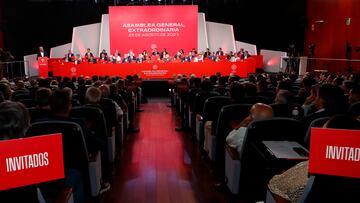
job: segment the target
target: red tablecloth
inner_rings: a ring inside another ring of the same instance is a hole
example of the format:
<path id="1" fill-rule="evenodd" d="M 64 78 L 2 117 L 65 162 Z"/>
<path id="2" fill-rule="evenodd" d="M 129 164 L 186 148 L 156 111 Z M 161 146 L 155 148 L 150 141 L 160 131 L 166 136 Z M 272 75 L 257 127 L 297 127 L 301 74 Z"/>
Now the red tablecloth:
<path id="1" fill-rule="evenodd" d="M 69 77 L 76 76 L 91 76 L 95 75 L 104 76 L 106 75 L 111 76 L 120 76 L 124 77 L 127 75 L 139 74 L 142 79 L 167 79 L 172 77 L 177 74 L 183 74 L 187 75 L 194 74 L 199 77 L 206 75 L 209 76 L 219 72 L 223 75 L 228 75 L 233 73 L 242 77 L 246 77 L 251 73 L 255 73 L 256 68 L 263 68 L 263 56 L 255 56 L 243 61 L 233 62 L 225 61 L 215 62 L 211 61 L 178 63 L 174 62 L 169 63 L 155 62 L 149 62 L 129 64 L 118 64 L 104 63 L 100 62 L 96 64 L 90 64 L 85 62 L 77 64 L 66 62 L 60 59 L 49 59 L 49 71 L 52 71 L 54 76 L 65 76 Z"/>

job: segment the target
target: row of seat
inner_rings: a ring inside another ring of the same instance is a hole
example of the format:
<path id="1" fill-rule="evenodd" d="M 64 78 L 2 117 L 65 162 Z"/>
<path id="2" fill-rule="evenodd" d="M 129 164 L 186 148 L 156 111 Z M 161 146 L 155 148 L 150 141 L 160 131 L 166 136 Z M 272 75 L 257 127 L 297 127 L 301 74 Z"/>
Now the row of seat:
<path id="1" fill-rule="evenodd" d="M 310 133 L 308 129 L 304 130 L 304 127 L 299 120 L 305 115 L 301 104 L 296 103 L 278 104 L 270 104 L 274 113 L 274 119 L 255 121 L 248 126 L 246 133 L 241 154 L 226 144 L 226 138 L 239 122 L 248 117 L 251 106 L 256 103 L 269 103 L 270 98 L 260 96 L 256 96 L 235 102 L 231 100 L 229 96 L 220 96 L 220 93 L 215 91 L 203 91 L 199 88 L 190 88 L 186 79 L 181 81 L 169 82 L 171 90 L 171 101 L 181 119 L 182 125 L 178 130 L 189 130 L 193 133 L 198 145 L 200 151 L 209 158 L 210 162 L 215 170 L 215 177 L 221 181 L 225 180 L 230 191 L 234 194 L 238 194 L 239 192 L 251 201 L 265 200 L 267 185 L 271 177 L 292 166 L 299 162 L 299 160 L 285 162 L 278 165 L 264 161 L 264 151 L 262 141 L 294 141 L 309 149 Z M 330 118 L 321 118 L 314 121 L 309 127 L 321 127 Z M 360 107 L 360 103 L 350 106 L 349 113 L 351 114 L 355 113 L 355 109 Z M 211 137 L 211 139 L 205 141 L 206 137 Z"/>

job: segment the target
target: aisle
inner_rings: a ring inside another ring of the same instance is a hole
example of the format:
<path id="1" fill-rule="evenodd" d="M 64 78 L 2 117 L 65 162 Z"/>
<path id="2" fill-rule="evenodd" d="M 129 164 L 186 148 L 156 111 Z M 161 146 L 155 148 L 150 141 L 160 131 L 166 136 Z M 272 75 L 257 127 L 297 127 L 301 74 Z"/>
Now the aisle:
<path id="1" fill-rule="evenodd" d="M 178 121 L 172 109 L 167 106 L 168 100 L 154 100 L 143 106 L 144 112 L 138 114 L 139 122 L 139 126 L 141 130 L 139 134 L 129 135 L 120 163 L 118 163 L 116 173 L 112 187 L 108 194 L 105 195 L 104 202 L 133 203 L 151 203 L 155 202 L 162 203 L 170 202 L 175 203 L 210 202 L 223 202 L 223 198 L 213 189 L 208 171 L 202 163 L 195 146 L 193 146 L 190 136 L 186 134 L 176 133 L 174 129 Z"/>

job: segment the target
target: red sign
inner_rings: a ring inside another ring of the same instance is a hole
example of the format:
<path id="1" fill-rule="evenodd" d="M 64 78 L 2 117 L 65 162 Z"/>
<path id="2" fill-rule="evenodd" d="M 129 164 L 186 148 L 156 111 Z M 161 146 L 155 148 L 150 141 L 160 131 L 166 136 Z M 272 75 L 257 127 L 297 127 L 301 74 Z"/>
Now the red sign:
<path id="1" fill-rule="evenodd" d="M 38 64 L 39 70 L 38 68 L 39 74 L 39 76 L 42 77 L 48 77 L 48 58 L 46 57 L 38 57 Z"/>
<path id="2" fill-rule="evenodd" d="M 312 128 L 311 131 L 310 154 L 309 165 L 309 173 L 314 174 L 320 174 L 356 178 L 360 178 L 360 130 L 346 130 L 332 129 L 316 128 Z"/>
<path id="3" fill-rule="evenodd" d="M 104 64 L 100 63 L 96 64 L 90 64 L 86 62 L 76 65 L 70 62 L 65 62 L 59 59 L 49 59 L 49 68 L 52 69 L 54 76 L 70 77 L 75 76 L 91 76 L 95 75 L 104 76 L 106 75 L 111 76 L 118 76 L 125 77 L 129 75 L 139 74 L 142 79 L 168 79 L 173 78 L 173 75 L 179 74 L 183 74 L 187 75 L 194 74 L 198 77 L 214 75 L 215 73 L 219 72 L 223 75 L 228 75 L 233 73 L 242 77 L 246 77 L 250 74 L 256 72 L 256 68 L 262 68 L 262 56 L 254 56 L 243 61 L 234 62 L 224 61 L 217 62 L 206 60 L 203 62 L 187 62 L 183 63 L 174 61 L 165 63 L 160 61 L 154 62 L 147 62 L 131 64 L 127 63 L 123 64 L 111 64 L 113 63 Z"/>
<path id="4" fill-rule="evenodd" d="M 20 187 L 58 179 L 64 178 L 63 148 L 62 147 L 62 134 L 51 134 L 53 135 L 48 135 L 19 139 L 0 141 L 0 190 L 3 190 Z"/>
<path id="5" fill-rule="evenodd" d="M 121 54 L 128 53 L 130 49 L 136 54 L 142 53 L 144 49 L 148 50 L 151 55 L 152 48 L 158 48 L 159 53 L 165 47 L 171 56 L 172 56 L 181 49 L 188 52 L 193 48 L 197 49 L 198 27 L 198 7 L 189 5 L 184 6 L 123 6 L 109 7 L 109 15 L 110 43 L 111 53 L 115 53 L 115 50 L 119 50 Z"/>

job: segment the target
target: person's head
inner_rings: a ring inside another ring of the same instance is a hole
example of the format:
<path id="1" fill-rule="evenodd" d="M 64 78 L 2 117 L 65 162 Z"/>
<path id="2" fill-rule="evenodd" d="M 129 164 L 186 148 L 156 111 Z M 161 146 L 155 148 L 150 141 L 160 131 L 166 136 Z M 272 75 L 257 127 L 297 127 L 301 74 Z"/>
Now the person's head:
<path id="1" fill-rule="evenodd" d="M 44 52 L 44 48 L 41 46 L 40 45 L 39 50 L 40 52 Z"/>
<path id="2" fill-rule="evenodd" d="M 18 90 L 25 89 L 25 84 L 23 80 L 20 80 L 16 82 L 16 85 Z"/>
<path id="3" fill-rule="evenodd" d="M 305 77 L 302 81 L 302 83 L 304 87 L 304 88 L 309 89 L 311 89 L 312 86 L 316 84 L 316 82 L 314 78 L 310 77 Z"/>
<path id="4" fill-rule="evenodd" d="M 261 103 L 257 103 L 253 105 L 250 110 L 250 115 L 253 120 L 260 120 L 269 119 L 273 117 L 273 111 L 271 106 Z"/>
<path id="5" fill-rule="evenodd" d="M 349 95 L 349 103 L 352 104 L 359 102 L 360 102 L 360 85 L 356 85 L 350 90 Z"/>
<path id="6" fill-rule="evenodd" d="M 268 82 L 264 79 L 257 82 L 257 91 L 260 92 L 266 91 L 268 88 Z"/>
<path id="7" fill-rule="evenodd" d="M 5 100 L 10 100 L 11 96 L 11 90 L 10 86 L 6 83 L 0 83 L 0 92 L 1 92 L 4 99 Z"/>
<path id="8" fill-rule="evenodd" d="M 317 97 L 315 101 L 315 105 L 318 109 L 322 109 L 323 108 L 327 110 L 332 113 L 338 113 L 344 111 L 346 107 L 347 109 L 346 99 L 344 94 L 341 88 L 337 86 L 329 84 L 323 84 L 319 89 Z"/>
<path id="9" fill-rule="evenodd" d="M 101 94 L 102 98 L 108 98 L 110 95 L 110 89 L 108 85 L 102 85 L 98 88 L 101 90 Z"/>
<path id="10" fill-rule="evenodd" d="M 217 81 L 219 81 L 219 85 L 221 86 L 225 86 L 227 81 L 227 77 L 222 76 L 218 78 L 220 79 Z"/>
<path id="11" fill-rule="evenodd" d="M 250 82 L 248 82 L 244 84 L 246 97 L 252 97 L 256 96 L 257 90 L 257 88 L 255 84 Z"/>
<path id="12" fill-rule="evenodd" d="M 49 108 L 49 104 L 51 95 L 52 93 L 50 89 L 46 88 L 40 88 L 36 91 L 35 96 L 35 100 L 39 108 Z"/>
<path id="13" fill-rule="evenodd" d="M 201 85 L 201 89 L 204 91 L 211 91 L 213 88 L 211 81 L 208 79 L 206 79 L 202 81 Z"/>
<path id="14" fill-rule="evenodd" d="M 90 48 L 87 48 L 87 52 L 90 52 Z"/>
<path id="15" fill-rule="evenodd" d="M 8 101 L 4 101 L 6 102 L 0 103 L 0 140 L 4 140 L 20 138 L 24 136 L 26 132 L 30 125 L 30 117 L 28 111 L 24 105 L 20 103 Z"/>
<path id="16" fill-rule="evenodd" d="M 289 81 L 286 81 L 282 80 L 284 81 L 279 81 L 277 86 L 276 91 L 279 92 L 281 90 L 288 90 L 288 92 L 291 88 L 291 85 Z"/>
<path id="17" fill-rule="evenodd" d="M 68 50 L 68 53 L 71 54 L 72 53 L 71 50 Z"/>
<path id="18" fill-rule="evenodd" d="M 95 87 L 91 87 L 87 89 L 85 96 L 85 104 L 87 104 L 98 105 L 101 99 L 102 93 L 100 89 Z"/>
<path id="19" fill-rule="evenodd" d="M 287 90 L 279 90 L 276 95 L 274 103 L 277 104 L 287 104 L 291 102 L 293 98 L 293 96 L 291 92 Z"/>
<path id="20" fill-rule="evenodd" d="M 202 80 L 201 82 L 201 78 L 197 77 L 193 79 L 193 84 L 195 88 L 200 88 Z"/>
<path id="21" fill-rule="evenodd" d="M 244 99 L 245 95 L 245 90 L 243 85 L 239 82 L 234 82 L 230 85 L 230 89 L 229 92 L 231 100 L 236 101 L 242 101 Z"/>
<path id="22" fill-rule="evenodd" d="M 360 130 L 360 121 L 355 118 L 348 115 L 337 115 L 332 117 L 324 124 L 324 126 L 322 127 L 326 128 L 341 129 L 356 130 Z"/>
<path id="23" fill-rule="evenodd" d="M 121 79 L 119 79 L 116 83 L 117 88 L 120 90 L 121 90 L 125 89 L 125 80 Z"/>
<path id="24" fill-rule="evenodd" d="M 353 83 L 355 82 L 349 80 L 345 80 L 343 83 L 342 87 L 344 91 L 345 94 L 349 94 L 351 89 L 353 89 L 356 84 L 357 83 Z"/>
<path id="25" fill-rule="evenodd" d="M 256 84 L 256 79 L 255 75 L 249 75 L 248 79 L 249 81 L 250 82 L 254 84 Z"/>
<path id="26" fill-rule="evenodd" d="M 214 85 L 216 84 L 218 79 L 216 75 L 211 75 L 210 78 L 211 83 Z"/>
<path id="27" fill-rule="evenodd" d="M 50 105 L 52 112 L 54 116 L 61 116 L 68 117 L 71 110 L 71 98 L 68 90 L 62 89 L 58 89 L 54 91 L 50 98 Z"/>

